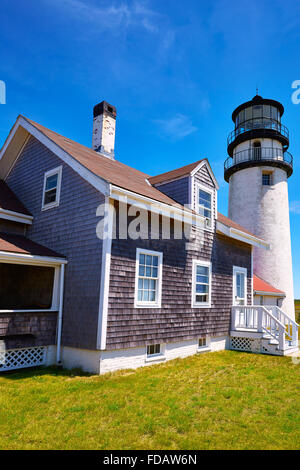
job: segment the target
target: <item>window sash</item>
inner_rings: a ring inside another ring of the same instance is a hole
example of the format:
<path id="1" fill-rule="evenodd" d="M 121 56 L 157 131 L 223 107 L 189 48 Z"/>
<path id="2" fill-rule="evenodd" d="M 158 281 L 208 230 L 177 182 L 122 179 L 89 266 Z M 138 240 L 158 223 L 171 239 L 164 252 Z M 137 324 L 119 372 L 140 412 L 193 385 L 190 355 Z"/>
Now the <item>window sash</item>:
<path id="1" fill-rule="evenodd" d="M 212 195 L 210 192 L 206 191 L 201 188 L 199 188 L 198 193 L 198 213 L 206 218 L 211 220 L 212 218 Z"/>
<path id="2" fill-rule="evenodd" d="M 210 265 L 205 264 L 201 264 L 201 262 L 195 263 L 194 268 L 193 303 L 196 305 L 201 305 L 205 306 L 210 304 L 211 284 Z"/>
<path id="3" fill-rule="evenodd" d="M 61 174 L 62 168 L 60 167 L 49 171 L 44 174 L 44 186 L 43 190 L 42 209 L 50 208 L 54 206 L 58 205 L 60 196 Z"/>
<path id="4" fill-rule="evenodd" d="M 159 302 L 160 293 L 161 271 L 161 254 L 153 252 L 146 252 L 140 251 L 138 255 L 137 262 L 137 273 L 136 296 L 136 307 L 138 308 L 139 305 L 150 305 L 156 306 Z"/>
<path id="5" fill-rule="evenodd" d="M 155 344 L 151 345 L 148 345 L 147 348 L 147 356 L 153 356 L 161 354 L 161 345 L 159 344 Z"/>
<path id="6" fill-rule="evenodd" d="M 271 174 L 262 174 L 262 185 L 266 186 L 270 186 L 271 184 Z"/>

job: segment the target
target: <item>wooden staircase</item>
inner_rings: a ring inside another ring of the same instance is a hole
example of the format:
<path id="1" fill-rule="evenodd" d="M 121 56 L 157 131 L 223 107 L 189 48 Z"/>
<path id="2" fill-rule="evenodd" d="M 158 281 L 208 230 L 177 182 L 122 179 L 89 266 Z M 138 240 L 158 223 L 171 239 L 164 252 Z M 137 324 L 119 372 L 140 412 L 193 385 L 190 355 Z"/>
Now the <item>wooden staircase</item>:
<path id="1" fill-rule="evenodd" d="M 232 306 L 232 316 L 230 338 L 231 349 L 265 354 L 280 355 L 292 355 L 298 352 L 298 331 L 299 325 L 277 306 Z"/>

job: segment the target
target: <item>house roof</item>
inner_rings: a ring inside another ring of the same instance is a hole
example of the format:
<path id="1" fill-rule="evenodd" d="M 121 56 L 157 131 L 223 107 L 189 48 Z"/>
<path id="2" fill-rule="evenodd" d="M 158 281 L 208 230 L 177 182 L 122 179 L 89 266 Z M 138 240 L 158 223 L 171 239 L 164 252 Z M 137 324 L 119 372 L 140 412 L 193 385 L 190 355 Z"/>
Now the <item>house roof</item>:
<path id="1" fill-rule="evenodd" d="M 149 182 L 154 185 L 162 182 L 166 182 L 174 179 L 188 175 L 203 161 L 206 159 L 202 159 L 192 163 L 184 166 L 177 169 L 172 170 L 149 178 Z"/>
<path id="2" fill-rule="evenodd" d="M 250 235 L 256 238 L 257 238 L 257 236 L 246 229 L 242 226 L 238 224 L 222 214 L 218 212 L 218 216 L 217 220 L 223 224 L 231 228 L 234 228 Z"/>
<path id="3" fill-rule="evenodd" d="M 261 292 L 273 294 L 282 294 L 284 297 L 285 293 L 285 292 L 279 290 L 274 287 L 270 284 L 259 277 L 255 274 L 253 274 L 253 290 L 256 292 Z"/>
<path id="4" fill-rule="evenodd" d="M 0 180 L 0 209 L 7 211 L 10 211 L 23 214 L 26 215 L 31 216 L 30 212 L 29 212 L 23 204 L 12 191 L 3 180 Z"/>
<path id="5" fill-rule="evenodd" d="M 59 258 L 65 258 L 64 256 L 56 252 L 33 241 L 21 235 L 11 234 L 0 232 L 0 251 L 5 252 L 30 255 L 37 256 Z"/>
<path id="6" fill-rule="evenodd" d="M 196 169 L 198 165 L 205 161 L 209 164 L 207 159 L 203 159 L 175 170 L 159 175 L 152 177 L 140 171 L 130 167 L 116 160 L 112 160 L 83 145 L 69 139 L 25 117 L 20 115 L 16 121 L 15 126 L 27 124 L 33 127 L 53 143 L 81 165 L 103 181 L 136 194 L 183 210 L 187 210 L 186 208 L 153 186 L 153 181 L 157 181 L 162 179 L 168 178 L 181 176 L 192 173 Z M 235 228 L 244 233 L 258 238 L 243 227 L 219 213 L 218 216 L 218 221 L 231 228 Z M 13 127 L 1 150 L 1 153 L 5 152 L 9 143 L 9 137 L 13 137 L 14 128 Z M 21 138 L 26 138 L 30 132 L 30 128 L 27 134 Z"/>
<path id="7" fill-rule="evenodd" d="M 27 118 L 22 117 L 40 131 L 94 174 L 111 183 L 119 187 L 172 206 L 182 207 L 181 205 L 149 184 L 148 180 L 149 175 L 128 166 L 116 160 L 112 160 L 98 153 L 93 150 L 67 138 Z"/>

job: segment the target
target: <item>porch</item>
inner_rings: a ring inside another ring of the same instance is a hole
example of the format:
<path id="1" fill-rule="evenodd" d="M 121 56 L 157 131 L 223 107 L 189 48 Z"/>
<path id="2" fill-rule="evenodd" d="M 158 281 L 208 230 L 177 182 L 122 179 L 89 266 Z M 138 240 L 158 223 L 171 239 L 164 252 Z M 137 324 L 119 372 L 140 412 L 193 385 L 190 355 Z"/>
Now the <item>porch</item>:
<path id="1" fill-rule="evenodd" d="M 20 235 L 4 233 L 0 233 L 0 368 L 0 372 L 45 364 L 49 362 L 49 350 L 52 355 L 51 362 L 60 361 L 60 343 L 62 320 L 62 307 L 64 276 L 64 268 L 66 261 L 61 255 Z M 55 349 L 57 354 L 55 358 Z"/>
<path id="2" fill-rule="evenodd" d="M 236 350 L 277 355 L 290 355 L 298 351 L 298 331 L 299 325 L 277 306 L 246 306 L 233 306 L 231 316 L 230 348 Z"/>

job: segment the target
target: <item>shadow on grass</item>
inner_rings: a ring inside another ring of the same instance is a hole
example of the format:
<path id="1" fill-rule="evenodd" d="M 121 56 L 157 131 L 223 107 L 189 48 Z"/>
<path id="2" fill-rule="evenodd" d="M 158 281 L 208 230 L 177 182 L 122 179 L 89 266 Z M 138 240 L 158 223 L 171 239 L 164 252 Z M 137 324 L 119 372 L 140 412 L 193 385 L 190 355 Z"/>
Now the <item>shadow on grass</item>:
<path id="1" fill-rule="evenodd" d="M 73 377 L 75 378 L 79 376 L 90 377 L 96 374 L 92 374 L 82 371 L 82 369 L 78 368 L 71 369 L 71 370 L 56 366 L 50 366 L 48 367 L 43 367 L 27 368 L 16 370 L 1 372 L 0 377 L 9 380 L 18 380 L 26 378 L 38 377 L 47 375 L 48 376 L 60 376 Z"/>

